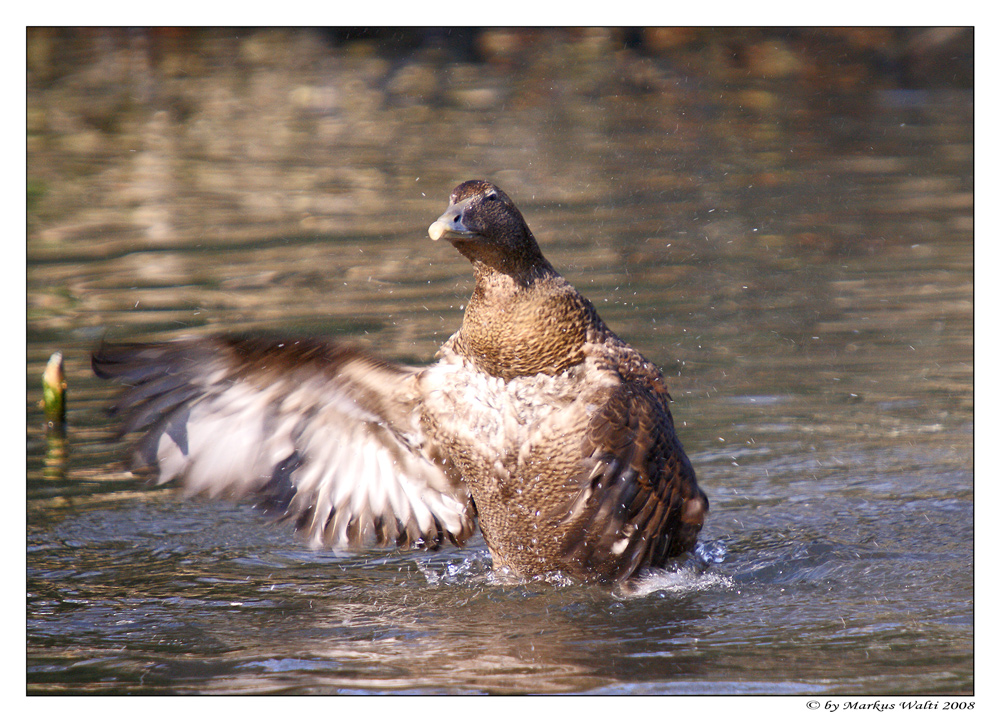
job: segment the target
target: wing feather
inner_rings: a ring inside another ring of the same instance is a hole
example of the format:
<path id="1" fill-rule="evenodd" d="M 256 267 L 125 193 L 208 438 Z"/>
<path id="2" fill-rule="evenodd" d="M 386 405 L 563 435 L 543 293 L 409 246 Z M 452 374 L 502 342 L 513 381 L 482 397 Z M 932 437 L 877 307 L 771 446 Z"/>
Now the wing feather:
<path id="1" fill-rule="evenodd" d="M 434 548 L 446 540 L 459 545 L 474 532 L 474 512 L 467 489 L 455 473 L 425 451 L 414 372 L 375 358 L 354 347 L 312 340 L 266 340 L 219 336 L 206 339 L 150 345 L 103 345 L 94 353 L 93 368 L 99 376 L 118 380 L 129 386 L 112 409 L 122 420 L 122 434 L 144 431 L 135 448 L 133 467 L 153 472 L 159 485 L 180 478 L 185 493 L 253 501 L 268 517 L 289 520 L 314 544 L 340 547 L 370 542 Z"/>
<path id="2" fill-rule="evenodd" d="M 708 509 L 707 498 L 698 487 L 693 469 L 675 436 L 666 396 L 643 384 L 624 381 L 613 390 L 589 423 L 582 450 L 584 471 L 580 476 L 578 492 L 567 506 L 562 522 L 568 530 L 563 543 L 563 555 L 601 581 L 612 582 L 626 579 L 642 566 L 662 566 L 668 559 L 692 548 Z"/>

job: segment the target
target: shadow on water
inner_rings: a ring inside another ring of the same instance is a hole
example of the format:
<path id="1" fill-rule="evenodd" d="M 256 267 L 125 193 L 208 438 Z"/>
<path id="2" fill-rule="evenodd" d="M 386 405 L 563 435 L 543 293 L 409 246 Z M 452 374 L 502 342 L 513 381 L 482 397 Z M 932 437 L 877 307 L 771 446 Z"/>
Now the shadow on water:
<path id="1" fill-rule="evenodd" d="M 849 93 L 810 86 L 807 74 L 779 83 L 684 73 L 665 62 L 556 44 L 546 66 L 446 64 L 441 106 L 421 103 L 422 63 L 393 71 L 394 103 L 381 103 L 378 56 L 322 54 L 314 65 L 293 62 L 312 42 L 295 35 L 298 49 L 270 62 L 260 39 L 239 47 L 240 73 L 218 43 L 182 74 L 156 65 L 142 81 L 104 55 L 67 76 L 29 84 L 29 179 L 44 178 L 29 200 L 27 356 L 27 690 L 31 693 L 174 692 L 560 692 L 718 694 L 964 694 L 972 692 L 972 100 L 968 93 L 865 88 Z M 161 339 L 226 330 L 348 335 L 392 360 L 423 364 L 459 325 L 472 283 L 467 262 L 425 237 L 455 181 L 490 176 L 515 198 L 552 263 L 596 305 L 608 325 L 665 369 L 680 435 L 712 504 L 702 538 L 711 563 L 655 574 L 630 595 L 576 585 L 495 583 L 482 540 L 431 554 L 313 551 L 243 507 L 183 500 L 141 484 L 123 470 L 124 444 L 114 439 L 104 411 L 115 393 L 90 375 L 88 354 L 99 339 Z M 64 353 L 70 396 L 65 447 L 48 444 L 38 403 L 41 369 L 55 350 Z M 116 114 L 102 104 L 116 93 L 99 69 L 157 91 Z M 551 59 L 573 52 L 575 70 L 555 71 Z M 644 81 L 620 93 L 623 76 Z"/>

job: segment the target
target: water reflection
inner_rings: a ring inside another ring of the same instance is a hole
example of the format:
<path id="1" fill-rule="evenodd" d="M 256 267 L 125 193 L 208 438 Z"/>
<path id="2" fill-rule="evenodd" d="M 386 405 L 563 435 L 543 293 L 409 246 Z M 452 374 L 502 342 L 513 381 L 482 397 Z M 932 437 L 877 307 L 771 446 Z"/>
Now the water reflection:
<path id="1" fill-rule="evenodd" d="M 71 634 L 81 646 L 70 655 L 74 685 L 97 690 L 79 670 L 93 654 L 105 659 L 114 647 L 122 650 L 100 668 L 119 677 L 119 690 L 195 689 L 221 691 L 332 691 L 342 688 L 560 692 L 585 690 L 615 677 L 605 655 L 595 654 L 594 639 L 621 651 L 642 643 L 649 631 L 647 617 L 610 598 L 605 591 L 585 587 L 517 586 L 464 582 L 459 586 L 427 584 L 416 564 L 399 557 L 340 558 L 336 565 L 325 565 L 301 552 L 282 565 L 280 551 L 263 556 L 222 530 L 213 543 L 226 545 L 212 553 L 213 538 L 198 527 L 210 521 L 208 515 L 182 530 L 151 529 L 149 539 L 137 550 L 134 543 L 73 554 L 77 568 L 99 571 L 48 574 L 46 581 L 32 584 L 29 606 L 41 621 L 43 609 L 64 619 L 61 634 Z M 695 597 L 673 594 L 670 606 L 659 611 L 656 636 L 676 639 L 680 649 L 690 644 L 689 622 L 703 617 Z M 671 660 L 674 671 L 695 674 L 697 661 Z M 57 587 L 67 583 L 73 577 L 77 591 L 73 598 L 58 598 Z M 143 575 L 126 581 L 125 568 L 143 569 Z M 42 668 L 34 668 L 36 684 L 49 677 Z M 100 527 L 93 518 L 87 526 L 91 538 Z M 195 548 L 209 550 L 208 557 L 193 559 Z M 44 634 L 45 626 L 29 624 L 29 630 Z M 442 568 L 451 560 L 439 559 L 432 563 Z M 196 533 L 200 542 L 183 544 Z M 485 567 L 484 550 L 476 552 Z"/>
<path id="2" fill-rule="evenodd" d="M 378 58 L 326 56 L 315 64 L 269 63 L 223 39 L 189 68 L 150 76 L 85 63 L 76 80 L 29 87 L 29 179 L 50 178 L 29 205 L 27 355 L 28 691 L 401 691 L 764 693 L 966 693 L 972 690 L 972 97 L 958 93 L 822 93 L 805 83 L 726 82 L 644 62 L 645 84 L 622 91 L 623 65 L 609 65 L 596 54 L 542 84 L 530 73 L 447 64 L 444 104 L 383 103 Z M 582 587 L 502 587 L 479 576 L 483 545 L 419 558 L 380 551 L 343 555 L 306 550 L 285 530 L 264 526 L 247 510 L 182 501 L 140 485 L 122 470 L 123 445 L 113 440 L 103 411 L 114 392 L 92 378 L 87 355 L 99 338 L 158 339 L 226 330 L 350 335 L 388 358 L 423 364 L 458 326 L 472 285 L 467 262 L 425 236 L 454 182 L 486 175 L 511 191 L 553 264 L 596 304 L 607 324 L 666 369 L 680 433 L 712 503 L 704 540 L 724 543 L 729 552 L 695 583 L 623 598 Z M 38 380 L 50 354 L 63 351 L 71 398 L 62 474 L 48 473 Z M 140 100 L 116 113 L 116 75 Z"/>

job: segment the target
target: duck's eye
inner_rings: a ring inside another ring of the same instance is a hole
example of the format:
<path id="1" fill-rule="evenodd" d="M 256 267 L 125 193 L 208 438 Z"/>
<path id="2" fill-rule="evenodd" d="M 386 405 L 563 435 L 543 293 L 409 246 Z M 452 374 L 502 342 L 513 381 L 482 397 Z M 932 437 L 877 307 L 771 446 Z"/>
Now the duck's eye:
<path id="1" fill-rule="evenodd" d="M 490 192 L 485 196 L 484 200 L 487 201 L 493 201 L 498 199 L 498 195 L 494 192 Z"/>

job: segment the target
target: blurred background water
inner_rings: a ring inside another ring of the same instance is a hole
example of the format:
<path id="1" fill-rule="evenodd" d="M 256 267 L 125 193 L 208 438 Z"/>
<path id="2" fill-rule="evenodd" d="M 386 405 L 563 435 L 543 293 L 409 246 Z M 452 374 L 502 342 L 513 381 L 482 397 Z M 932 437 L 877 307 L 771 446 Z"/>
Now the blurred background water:
<path id="1" fill-rule="evenodd" d="M 715 694 L 965 694 L 973 690 L 973 158 L 972 31 L 967 29 L 725 30 L 671 29 L 240 30 L 29 29 L 27 61 L 27 692 L 569 692 Z M 634 597 L 582 586 L 492 585 L 483 542 L 430 554 L 316 552 L 243 507 L 184 500 L 132 478 L 105 411 L 115 391 L 91 377 L 88 354 L 99 339 L 161 339 L 231 330 L 351 336 L 391 360 L 423 364 L 458 326 L 472 285 L 468 262 L 425 234 L 455 184 L 474 177 L 494 180 L 513 196 L 553 264 L 592 301 L 612 328 L 662 366 L 670 381 L 678 430 L 713 506 L 702 537 L 718 560 L 702 573 L 688 568 L 655 577 Z M 48 437 L 39 405 L 41 369 L 56 350 L 65 354 L 69 405 L 66 440 Z"/>

